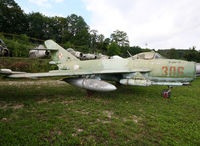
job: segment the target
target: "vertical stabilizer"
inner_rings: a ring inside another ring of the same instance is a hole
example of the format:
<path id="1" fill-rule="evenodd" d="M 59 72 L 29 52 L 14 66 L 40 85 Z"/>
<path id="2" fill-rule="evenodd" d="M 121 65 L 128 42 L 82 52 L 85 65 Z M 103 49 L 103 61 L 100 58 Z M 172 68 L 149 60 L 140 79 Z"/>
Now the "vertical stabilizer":
<path id="1" fill-rule="evenodd" d="M 47 40 L 46 42 L 45 40 L 45 45 L 48 51 L 49 49 L 51 52 L 51 56 L 53 61 L 57 64 L 62 64 L 66 63 L 70 61 L 79 61 L 79 59 L 74 56 L 66 50 L 52 40 Z"/>

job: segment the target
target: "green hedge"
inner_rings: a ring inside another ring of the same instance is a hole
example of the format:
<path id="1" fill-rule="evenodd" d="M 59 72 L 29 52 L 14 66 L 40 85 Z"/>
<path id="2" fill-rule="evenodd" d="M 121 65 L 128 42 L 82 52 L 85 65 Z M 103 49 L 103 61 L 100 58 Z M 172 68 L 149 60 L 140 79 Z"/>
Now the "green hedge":
<path id="1" fill-rule="evenodd" d="M 49 63 L 50 59 L 41 59 L 25 58 L 9 57 L 0 57 L 0 68 L 3 69 L 1 68 L 6 68 L 11 69 L 15 71 L 34 72 L 48 72 L 46 71 L 57 69 L 57 67 L 53 65 L 49 65 Z"/>

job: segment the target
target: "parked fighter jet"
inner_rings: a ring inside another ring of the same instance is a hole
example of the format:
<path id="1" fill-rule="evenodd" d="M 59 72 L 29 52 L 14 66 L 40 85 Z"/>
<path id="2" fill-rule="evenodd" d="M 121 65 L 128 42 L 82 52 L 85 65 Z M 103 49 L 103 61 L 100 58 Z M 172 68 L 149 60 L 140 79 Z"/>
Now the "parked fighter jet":
<path id="1" fill-rule="evenodd" d="M 47 51 L 43 45 L 39 45 L 39 46 L 35 48 L 30 50 L 29 53 L 29 57 L 32 58 L 45 58 L 49 56 L 49 52 Z"/>
<path id="2" fill-rule="evenodd" d="M 7 45 L 3 42 L 4 41 L 0 39 L 0 56 L 10 56 L 8 55 L 12 56 L 11 53 L 6 46 Z"/>
<path id="3" fill-rule="evenodd" d="M 88 60 L 97 59 L 97 55 L 88 53 L 86 54 L 83 53 L 78 51 L 74 51 L 74 50 L 75 49 L 69 48 L 66 50 L 76 57 L 81 60 Z"/>
<path id="4" fill-rule="evenodd" d="M 200 76 L 200 63 L 196 63 L 196 76 Z"/>
<path id="5" fill-rule="evenodd" d="M 116 56 L 110 56 L 104 55 L 100 53 L 96 54 L 91 54 L 89 53 L 85 54 L 81 52 L 77 51 L 73 50 L 75 49 L 69 48 L 66 50 L 76 57 L 81 60 L 87 60 L 102 59 L 109 59 L 118 58 L 116 57 L 120 58 L 122 57 Z"/>
<path id="6" fill-rule="evenodd" d="M 83 88 L 88 90 L 101 91 L 111 91 L 116 90 L 115 86 L 105 81 L 114 81 L 124 85 L 142 86 L 159 85 L 164 85 L 169 87 L 168 89 L 162 92 L 162 96 L 166 98 L 170 97 L 171 93 L 170 87 L 174 86 L 190 85 L 188 84 L 195 79 L 197 72 L 196 68 L 200 67 L 193 62 L 171 59 L 163 59 L 159 54 L 151 52 L 152 56 L 149 59 L 149 53 L 147 53 L 147 57 L 143 56 L 142 58 L 138 58 L 130 57 L 125 59 L 121 58 L 94 60 L 81 61 L 57 44 L 53 40 L 49 40 L 44 42 L 48 50 L 51 51 L 52 60 L 54 60 L 49 63 L 58 65 L 59 70 L 52 71 L 43 73 L 15 73 L 10 70 L 6 69 L 1 69 L 0 72 L 6 74 L 11 78 L 32 78 L 53 77 L 57 76 L 64 77 L 64 81 L 75 86 Z"/>

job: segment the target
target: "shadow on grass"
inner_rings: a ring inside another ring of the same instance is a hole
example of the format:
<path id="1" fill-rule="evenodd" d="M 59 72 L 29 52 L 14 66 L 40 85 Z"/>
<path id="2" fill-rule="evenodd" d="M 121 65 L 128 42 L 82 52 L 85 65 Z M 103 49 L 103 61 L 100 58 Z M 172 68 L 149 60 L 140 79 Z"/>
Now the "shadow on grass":
<path id="1" fill-rule="evenodd" d="M 71 98 L 88 98 L 87 95 L 87 91 L 84 89 L 79 88 L 69 85 L 65 84 L 67 85 L 57 85 L 59 86 L 53 85 L 25 85 L 17 87 L 18 86 L 8 86 L 10 85 L 5 86 L 1 86 L 0 91 L 0 97 L 1 99 L 17 101 L 24 100 L 35 99 L 37 100 L 43 98 L 48 98 L 48 99 L 61 97 L 66 98 L 70 97 Z M 92 94 L 92 98 L 110 99 L 125 98 L 126 100 L 127 96 L 129 98 L 160 98 L 160 94 L 163 88 L 158 86 L 146 87 L 125 86 L 121 85 L 123 86 L 119 86 L 117 90 L 112 92 L 95 92 Z"/>

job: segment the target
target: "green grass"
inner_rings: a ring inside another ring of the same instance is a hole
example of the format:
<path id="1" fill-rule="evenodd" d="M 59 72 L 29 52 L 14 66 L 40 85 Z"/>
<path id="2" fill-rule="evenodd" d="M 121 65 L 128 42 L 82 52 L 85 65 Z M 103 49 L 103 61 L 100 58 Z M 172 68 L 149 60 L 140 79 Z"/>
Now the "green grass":
<path id="1" fill-rule="evenodd" d="M 93 98 L 87 98 L 85 90 L 68 85 L 59 84 L 47 85 L 22 85 L 18 86 L 14 85 L 0 85 L 0 141 L 1 145 L 47 145 L 51 144 L 58 145 L 79 145 L 83 144 L 88 145 L 172 145 L 200 145 L 200 77 L 192 83 L 192 86 L 178 87 L 173 88 L 171 99 L 165 99 L 160 96 L 161 91 L 167 87 L 160 86 L 143 87 L 121 86 L 115 92 L 103 93 L 94 93 Z"/>

